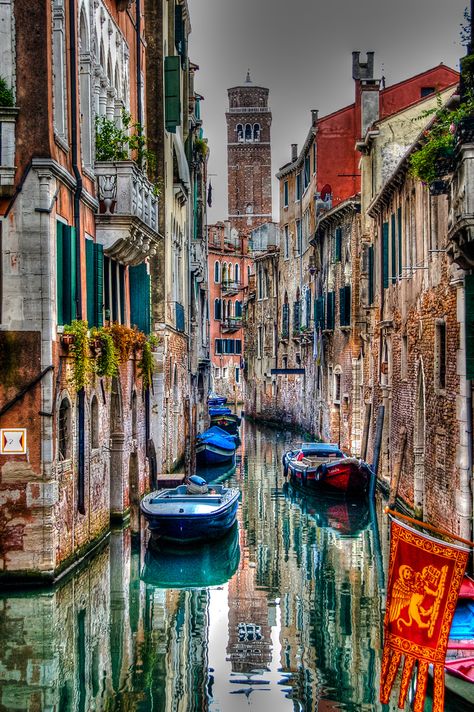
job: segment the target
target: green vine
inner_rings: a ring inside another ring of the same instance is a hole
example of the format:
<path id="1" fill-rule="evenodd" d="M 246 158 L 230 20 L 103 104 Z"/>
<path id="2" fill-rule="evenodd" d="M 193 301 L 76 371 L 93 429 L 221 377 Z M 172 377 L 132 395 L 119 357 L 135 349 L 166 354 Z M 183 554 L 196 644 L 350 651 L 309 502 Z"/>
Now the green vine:
<path id="1" fill-rule="evenodd" d="M 76 391 L 80 391 L 89 381 L 93 370 L 90 356 L 89 341 L 89 334 L 87 321 L 74 320 L 71 324 L 64 327 L 64 333 L 69 334 L 73 336 L 73 341 L 70 350 L 73 360 L 73 369 L 72 382 Z"/>
<path id="2" fill-rule="evenodd" d="M 100 351 L 96 363 L 96 374 L 100 377 L 113 377 L 118 372 L 118 361 L 113 339 L 109 331 L 105 328 L 101 327 L 102 328 L 93 328 L 91 331 L 91 337 L 99 340 L 100 344 Z"/>
<path id="3" fill-rule="evenodd" d="M 152 352 L 152 346 L 149 339 L 145 341 L 142 347 L 141 357 L 138 364 L 140 377 L 142 378 L 143 388 L 147 388 L 151 386 L 154 367 L 154 360 Z"/>
<path id="4" fill-rule="evenodd" d="M 14 107 L 15 104 L 13 91 L 8 85 L 5 79 L 0 75 L 0 107 Z"/>
<path id="5" fill-rule="evenodd" d="M 441 173 L 449 172 L 447 167 L 454 156 L 456 145 L 456 130 L 462 121 L 474 115 L 474 96 L 471 92 L 457 109 L 451 110 L 442 104 L 441 97 L 438 97 L 438 103 L 437 108 L 422 112 L 416 120 L 422 120 L 434 114 L 435 120 L 432 126 L 423 132 L 423 145 L 410 156 L 410 173 L 413 177 L 426 183 L 430 183 L 439 178 Z"/>

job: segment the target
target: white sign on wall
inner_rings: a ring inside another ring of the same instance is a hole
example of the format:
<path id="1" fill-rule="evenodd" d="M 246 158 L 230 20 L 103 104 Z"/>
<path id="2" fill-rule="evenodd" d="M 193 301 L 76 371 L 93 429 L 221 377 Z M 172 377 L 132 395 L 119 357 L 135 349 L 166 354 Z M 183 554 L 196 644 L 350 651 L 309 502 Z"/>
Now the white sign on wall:
<path id="1" fill-rule="evenodd" d="M 0 455 L 22 454 L 26 454 L 26 435 L 27 431 L 26 428 L 11 428 L 7 429 L 0 429 Z"/>

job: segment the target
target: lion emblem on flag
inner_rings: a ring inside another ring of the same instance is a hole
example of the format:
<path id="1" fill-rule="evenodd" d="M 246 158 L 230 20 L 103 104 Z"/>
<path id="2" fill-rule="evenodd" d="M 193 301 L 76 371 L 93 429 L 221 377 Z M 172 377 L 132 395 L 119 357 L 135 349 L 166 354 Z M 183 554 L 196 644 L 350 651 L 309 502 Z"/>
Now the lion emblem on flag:
<path id="1" fill-rule="evenodd" d="M 395 622 L 400 633 L 403 626 L 410 627 L 415 624 L 420 629 L 428 629 L 428 636 L 431 637 L 439 611 L 439 601 L 443 598 L 446 573 L 446 566 L 439 569 L 433 566 L 427 566 L 417 573 L 410 565 L 400 565 L 398 573 L 398 578 L 394 584 L 389 613 L 389 622 Z M 426 603 L 427 596 L 432 598 L 431 602 Z"/>

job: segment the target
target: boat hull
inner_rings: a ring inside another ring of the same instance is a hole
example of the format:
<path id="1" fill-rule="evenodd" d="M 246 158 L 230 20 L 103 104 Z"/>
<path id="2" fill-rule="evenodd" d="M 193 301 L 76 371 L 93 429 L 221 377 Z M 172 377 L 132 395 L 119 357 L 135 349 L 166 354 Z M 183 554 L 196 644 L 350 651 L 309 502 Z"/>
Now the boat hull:
<path id="1" fill-rule="evenodd" d="M 227 432 L 232 434 L 236 434 L 239 427 L 241 423 L 241 419 L 235 415 L 223 415 L 219 416 L 211 416 L 211 425 L 220 427 Z"/>
<path id="2" fill-rule="evenodd" d="M 208 406 L 223 406 L 227 403 L 227 398 L 223 396 L 222 397 L 218 396 L 218 397 L 209 398 L 208 402 Z"/>
<path id="3" fill-rule="evenodd" d="M 232 526 L 236 519 L 239 500 L 239 490 L 229 490 L 221 497 L 187 495 L 176 497 L 172 494 L 177 490 L 164 490 L 148 494 L 142 501 L 140 506 L 152 536 L 161 538 L 169 541 L 192 542 L 205 541 L 223 536 Z M 216 485 L 215 489 L 223 491 L 220 485 Z M 181 493 L 181 488 L 176 489 Z M 218 504 L 214 504 L 218 499 Z"/>
<path id="4" fill-rule="evenodd" d="M 300 485 L 317 490 L 350 495 L 364 495 L 368 487 L 370 473 L 368 467 L 354 458 L 343 458 L 332 462 L 328 462 L 313 468 L 302 465 L 298 462 L 290 460 L 287 465 L 288 472 L 293 482 Z"/>
<path id="5" fill-rule="evenodd" d="M 210 465 L 216 465 L 231 461 L 235 452 L 235 448 L 231 450 L 227 450 L 214 445 L 208 442 L 199 442 L 196 447 L 196 459 L 199 464 Z"/>

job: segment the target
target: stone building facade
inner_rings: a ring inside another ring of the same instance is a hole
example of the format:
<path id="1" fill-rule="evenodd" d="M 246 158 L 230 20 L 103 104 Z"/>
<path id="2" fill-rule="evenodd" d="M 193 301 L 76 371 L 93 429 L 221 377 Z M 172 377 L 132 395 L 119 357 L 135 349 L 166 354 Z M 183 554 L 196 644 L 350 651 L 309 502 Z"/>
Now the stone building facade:
<path id="1" fill-rule="evenodd" d="M 34 5 L 19 0 L 0 4 L 2 72 L 11 91 L 13 106 L 0 108 L 1 136 L 9 141 L 0 177 L 0 423 L 6 444 L 0 455 L 0 577 L 52 579 L 78 559 L 108 531 L 111 519 L 131 518 L 135 528 L 140 497 L 156 483 L 156 474 L 189 452 L 199 404 L 204 411 L 208 362 L 207 343 L 187 331 L 197 318 L 204 322 L 207 267 L 205 240 L 205 164 L 198 103 L 184 46 L 190 27 L 185 4 L 174 3 L 165 9 L 172 21 L 163 40 L 162 23 L 154 23 L 151 11 L 162 3 L 146 2 L 136 17 L 136 6 L 114 0 L 55 0 Z M 180 313 L 166 301 L 163 283 L 172 294 L 172 257 L 164 244 L 180 246 L 184 256 L 179 266 L 183 296 Z M 156 45 L 163 48 L 171 37 L 167 71 L 158 91 L 149 61 Z M 105 332 L 113 339 L 119 362 L 115 373 L 99 364 L 107 351 L 102 340 Z M 26 449 L 21 454 L 8 449 L 15 428 L 26 428 Z M 160 134 L 149 119 L 154 98 L 156 113 L 168 121 Z M 175 86 L 178 74 L 184 91 L 163 106 L 163 96 Z M 155 364 L 152 384 L 143 354 L 150 352 Z M 176 127 L 185 124 L 189 161 Z M 164 334 L 165 303 L 174 327 Z M 121 151 L 111 150 L 111 135 L 120 136 Z M 136 147 L 141 136 L 156 159 Z M 169 152 L 170 175 L 164 171 L 165 147 Z M 197 354 L 191 378 L 190 353 Z M 83 341 L 76 324 L 85 329 Z"/>

